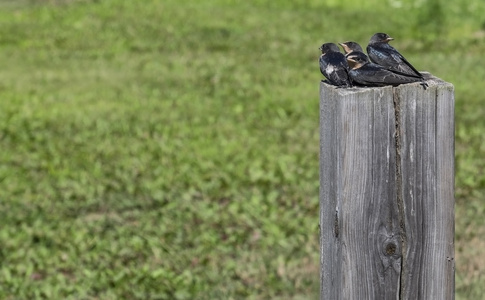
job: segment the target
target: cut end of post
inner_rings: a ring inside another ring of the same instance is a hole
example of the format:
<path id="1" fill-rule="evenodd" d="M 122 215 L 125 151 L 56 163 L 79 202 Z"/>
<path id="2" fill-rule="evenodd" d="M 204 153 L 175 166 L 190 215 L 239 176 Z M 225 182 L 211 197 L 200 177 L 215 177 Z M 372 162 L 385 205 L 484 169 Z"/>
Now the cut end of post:
<path id="1" fill-rule="evenodd" d="M 360 93 L 365 92 L 371 90 L 379 90 L 381 91 L 387 89 L 398 89 L 404 87 L 418 87 L 423 88 L 422 86 L 423 82 L 417 82 L 413 83 L 403 84 L 396 86 L 372 87 L 363 87 L 355 86 L 351 88 L 346 88 L 334 86 L 327 83 L 321 80 L 321 84 L 320 88 L 323 89 L 331 90 L 339 95 L 344 95 L 356 93 Z M 453 90 L 453 85 L 439 78 L 434 76 L 428 72 L 419 72 L 423 75 L 424 81 L 428 87 L 426 88 L 430 88 L 438 86 L 447 86 Z"/>

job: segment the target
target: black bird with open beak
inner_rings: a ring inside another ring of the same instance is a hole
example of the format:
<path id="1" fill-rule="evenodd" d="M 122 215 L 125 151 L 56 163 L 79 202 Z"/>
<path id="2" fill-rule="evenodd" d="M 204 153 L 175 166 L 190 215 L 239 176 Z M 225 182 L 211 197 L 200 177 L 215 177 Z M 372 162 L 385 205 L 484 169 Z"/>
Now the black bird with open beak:
<path id="1" fill-rule="evenodd" d="M 362 52 L 356 51 L 348 55 L 347 60 L 350 67 L 349 75 L 354 83 L 363 86 L 386 86 L 390 85 L 395 86 L 402 84 L 417 82 L 423 81 L 420 78 L 408 76 L 402 73 L 394 72 L 374 63 L 370 62 L 367 56 Z"/>
<path id="2" fill-rule="evenodd" d="M 349 74 L 349 70 L 350 70 L 345 57 L 340 51 L 337 45 L 333 43 L 325 43 L 319 48 L 322 53 L 319 59 L 320 70 L 323 75 L 327 78 L 327 82 L 333 85 L 340 87 L 351 87 L 352 83 Z"/>
<path id="3" fill-rule="evenodd" d="M 362 52 L 363 54 L 363 50 L 362 48 L 358 43 L 351 41 L 346 41 L 348 42 L 339 43 L 340 47 L 341 46 L 345 53 L 345 57 L 346 57 L 351 53 L 355 51 L 358 52 Z"/>

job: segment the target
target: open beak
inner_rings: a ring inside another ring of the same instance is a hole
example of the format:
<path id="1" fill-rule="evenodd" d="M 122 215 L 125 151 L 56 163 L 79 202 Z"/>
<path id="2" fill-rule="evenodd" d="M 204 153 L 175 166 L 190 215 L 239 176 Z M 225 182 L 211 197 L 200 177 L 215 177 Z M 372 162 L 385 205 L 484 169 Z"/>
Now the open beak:
<path id="1" fill-rule="evenodd" d="M 346 45 L 343 43 L 338 43 L 344 50 L 345 53 L 349 53 L 350 51 L 350 50 L 347 45 Z"/>
<path id="2" fill-rule="evenodd" d="M 357 66 L 357 62 L 351 57 L 347 57 L 347 63 L 351 69 L 355 69 L 353 68 Z"/>

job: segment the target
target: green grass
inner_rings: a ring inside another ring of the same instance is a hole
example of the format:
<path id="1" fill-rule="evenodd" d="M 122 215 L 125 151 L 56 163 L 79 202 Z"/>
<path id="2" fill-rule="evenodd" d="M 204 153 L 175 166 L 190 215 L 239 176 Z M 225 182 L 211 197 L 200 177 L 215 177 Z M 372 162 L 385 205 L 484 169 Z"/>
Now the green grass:
<path id="1" fill-rule="evenodd" d="M 254 1 L 250 4 L 232 0 L 181 1 L 74 1 L 0 1 L 0 216 L 0 299 L 316 299 L 319 281 L 318 234 L 318 86 L 321 76 L 317 68 L 318 46 L 325 41 L 355 40 L 365 45 L 372 32 L 385 31 L 397 39 L 393 43 L 419 68 L 453 83 L 456 89 L 456 274 L 457 299 L 479 299 L 485 292 L 485 246 L 480 238 L 485 232 L 485 163 L 483 159 L 485 134 L 482 52 L 485 45 L 485 5 L 478 3 L 425 1 L 415 8 L 410 1 L 392 2 L 375 9 L 375 1 L 351 5 L 331 0 L 326 7 L 319 1 Z"/>

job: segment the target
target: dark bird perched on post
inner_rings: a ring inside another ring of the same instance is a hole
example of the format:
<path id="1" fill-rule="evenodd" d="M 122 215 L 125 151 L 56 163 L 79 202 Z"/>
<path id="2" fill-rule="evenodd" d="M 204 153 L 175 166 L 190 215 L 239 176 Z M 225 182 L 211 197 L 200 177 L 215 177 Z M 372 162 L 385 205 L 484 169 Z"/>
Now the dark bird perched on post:
<path id="1" fill-rule="evenodd" d="M 359 52 L 363 52 L 363 50 L 361 46 L 358 43 L 350 41 L 346 41 L 348 42 L 339 43 L 339 44 L 343 49 L 345 53 L 345 57 L 346 57 L 351 53 L 355 51 Z"/>
<path id="2" fill-rule="evenodd" d="M 329 83 L 336 86 L 343 87 L 351 87 L 352 83 L 349 74 L 349 67 L 346 60 L 345 56 L 341 53 L 337 45 L 333 43 L 325 43 L 319 48 L 322 53 L 319 59 L 320 70 L 323 75 L 327 78 Z"/>
<path id="3" fill-rule="evenodd" d="M 347 60 L 350 67 L 349 75 L 354 83 L 365 86 L 385 86 L 389 85 L 396 86 L 402 84 L 422 81 L 421 78 L 408 76 L 402 73 L 392 71 L 387 69 L 382 66 L 370 62 L 366 55 L 362 52 L 356 51 L 348 55 Z"/>
<path id="4" fill-rule="evenodd" d="M 384 67 L 390 70 L 400 72 L 405 74 L 411 76 L 417 77 L 422 79 L 423 78 L 422 74 L 417 71 L 395 48 L 388 44 L 388 42 L 394 40 L 388 34 L 384 33 L 375 33 L 371 38 L 367 47 L 367 52 L 371 61 Z"/>

